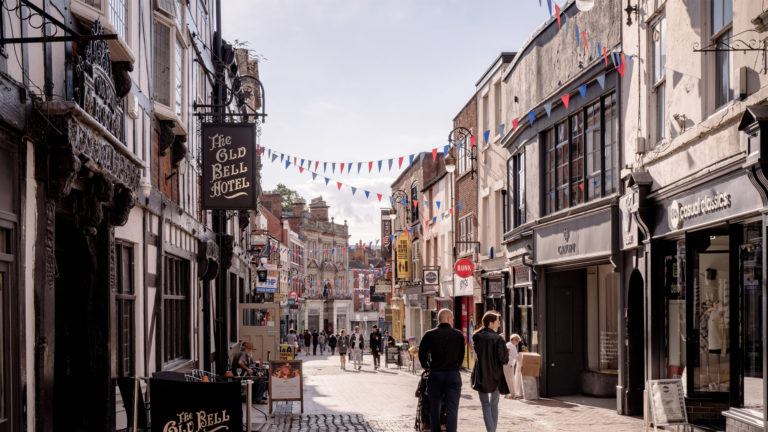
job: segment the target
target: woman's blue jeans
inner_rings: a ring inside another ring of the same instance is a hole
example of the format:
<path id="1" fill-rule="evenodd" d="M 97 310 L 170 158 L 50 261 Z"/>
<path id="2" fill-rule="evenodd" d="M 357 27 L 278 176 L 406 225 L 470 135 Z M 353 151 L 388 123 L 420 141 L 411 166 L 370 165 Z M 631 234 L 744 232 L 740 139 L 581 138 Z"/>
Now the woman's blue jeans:
<path id="1" fill-rule="evenodd" d="M 478 392 L 481 404 L 483 415 L 483 417 L 487 432 L 495 432 L 498 421 L 498 404 L 500 395 L 498 390 L 491 393 Z"/>

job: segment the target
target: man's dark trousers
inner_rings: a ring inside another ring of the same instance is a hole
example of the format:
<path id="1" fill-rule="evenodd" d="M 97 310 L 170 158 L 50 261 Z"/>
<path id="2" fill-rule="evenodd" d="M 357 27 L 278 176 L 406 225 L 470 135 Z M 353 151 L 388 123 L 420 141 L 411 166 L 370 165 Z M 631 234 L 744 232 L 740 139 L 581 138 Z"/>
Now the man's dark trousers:
<path id="1" fill-rule="evenodd" d="M 441 411 L 440 407 L 443 393 L 445 395 L 445 401 L 447 414 L 446 427 L 447 432 L 457 432 L 457 420 L 460 396 L 462 383 L 459 371 L 443 371 L 437 370 L 430 372 L 427 382 L 430 405 L 430 424 L 432 432 L 440 432 L 440 415 Z"/>
<path id="2" fill-rule="evenodd" d="M 313 355 L 317 355 L 317 348 L 318 344 L 313 342 Z"/>

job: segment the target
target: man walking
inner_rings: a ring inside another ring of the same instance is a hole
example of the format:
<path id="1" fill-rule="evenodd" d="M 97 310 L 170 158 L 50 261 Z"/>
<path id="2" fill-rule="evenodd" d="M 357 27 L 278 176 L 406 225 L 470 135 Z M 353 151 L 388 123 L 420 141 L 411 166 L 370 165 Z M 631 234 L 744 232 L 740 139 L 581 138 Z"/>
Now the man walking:
<path id="1" fill-rule="evenodd" d="M 313 350 L 313 355 L 317 355 L 317 348 L 319 340 L 319 335 L 317 329 L 315 328 L 311 334 Z"/>
<path id="2" fill-rule="evenodd" d="M 430 424 L 432 432 L 441 432 L 440 418 L 441 408 L 441 401 L 444 394 L 447 414 L 446 425 L 446 432 L 456 432 L 459 403 L 462 383 L 459 372 L 464 356 L 464 338 L 462 332 L 453 328 L 454 317 L 452 312 L 448 309 L 441 309 L 438 314 L 439 325 L 434 329 L 427 331 L 423 336 L 419 349 L 419 360 L 423 368 L 429 371 L 428 390 L 430 405 Z"/>
<path id="3" fill-rule="evenodd" d="M 378 370 L 380 365 L 381 340 L 381 336 L 376 325 L 374 325 L 373 328 L 371 335 L 370 333 L 369 343 L 374 365 L 374 370 Z"/>
<path id="4" fill-rule="evenodd" d="M 364 340 L 363 336 L 360 332 L 360 327 L 356 325 L 355 331 L 350 338 L 350 347 L 352 350 L 353 367 L 355 367 L 359 370 L 361 370 L 362 364 L 362 356 L 363 344 Z"/>

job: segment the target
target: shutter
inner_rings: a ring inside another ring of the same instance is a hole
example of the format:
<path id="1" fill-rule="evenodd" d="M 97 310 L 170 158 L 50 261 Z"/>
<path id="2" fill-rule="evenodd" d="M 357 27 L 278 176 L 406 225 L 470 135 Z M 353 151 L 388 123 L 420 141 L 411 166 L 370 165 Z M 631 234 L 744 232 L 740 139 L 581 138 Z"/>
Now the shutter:
<path id="1" fill-rule="evenodd" d="M 154 47 L 154 66 L 153 70 L 154 80 L 154 100 L 169 107 L 171 106 L 171 54 L 170 50 L 171 44 L 171 28 L 155 19 L 154 30 L 155 28 Z"/>

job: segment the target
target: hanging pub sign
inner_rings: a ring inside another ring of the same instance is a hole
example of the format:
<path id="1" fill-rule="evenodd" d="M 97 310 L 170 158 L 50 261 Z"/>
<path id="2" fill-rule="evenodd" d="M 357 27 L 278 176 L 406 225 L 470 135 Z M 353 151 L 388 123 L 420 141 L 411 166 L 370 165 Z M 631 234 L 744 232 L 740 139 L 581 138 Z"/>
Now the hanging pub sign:
<path id="1" fill-rule="evenodd" d="M 242 419 L 241 386 L 239 382 L 212 383 L 194 382 L 185 382 L 155 379 L 150 379 L 150 390 L 153 398 L 151 406 L 152 432 L 191 432 L 220 431 L 235 431 L 242 430 Z"/>
<path id="2" fill-rule="evenodd" d="M 255 124 L 244 123 L 240 124 L 232 123 L 202 123 L 202 145 L 203 185 L 202 208 L 208 210 L 217 210 L 256 209 L 257 201 L 258 183 L 256 175 L 256 164 L 257 156 L 255 136 L 256 131 Z"/>

